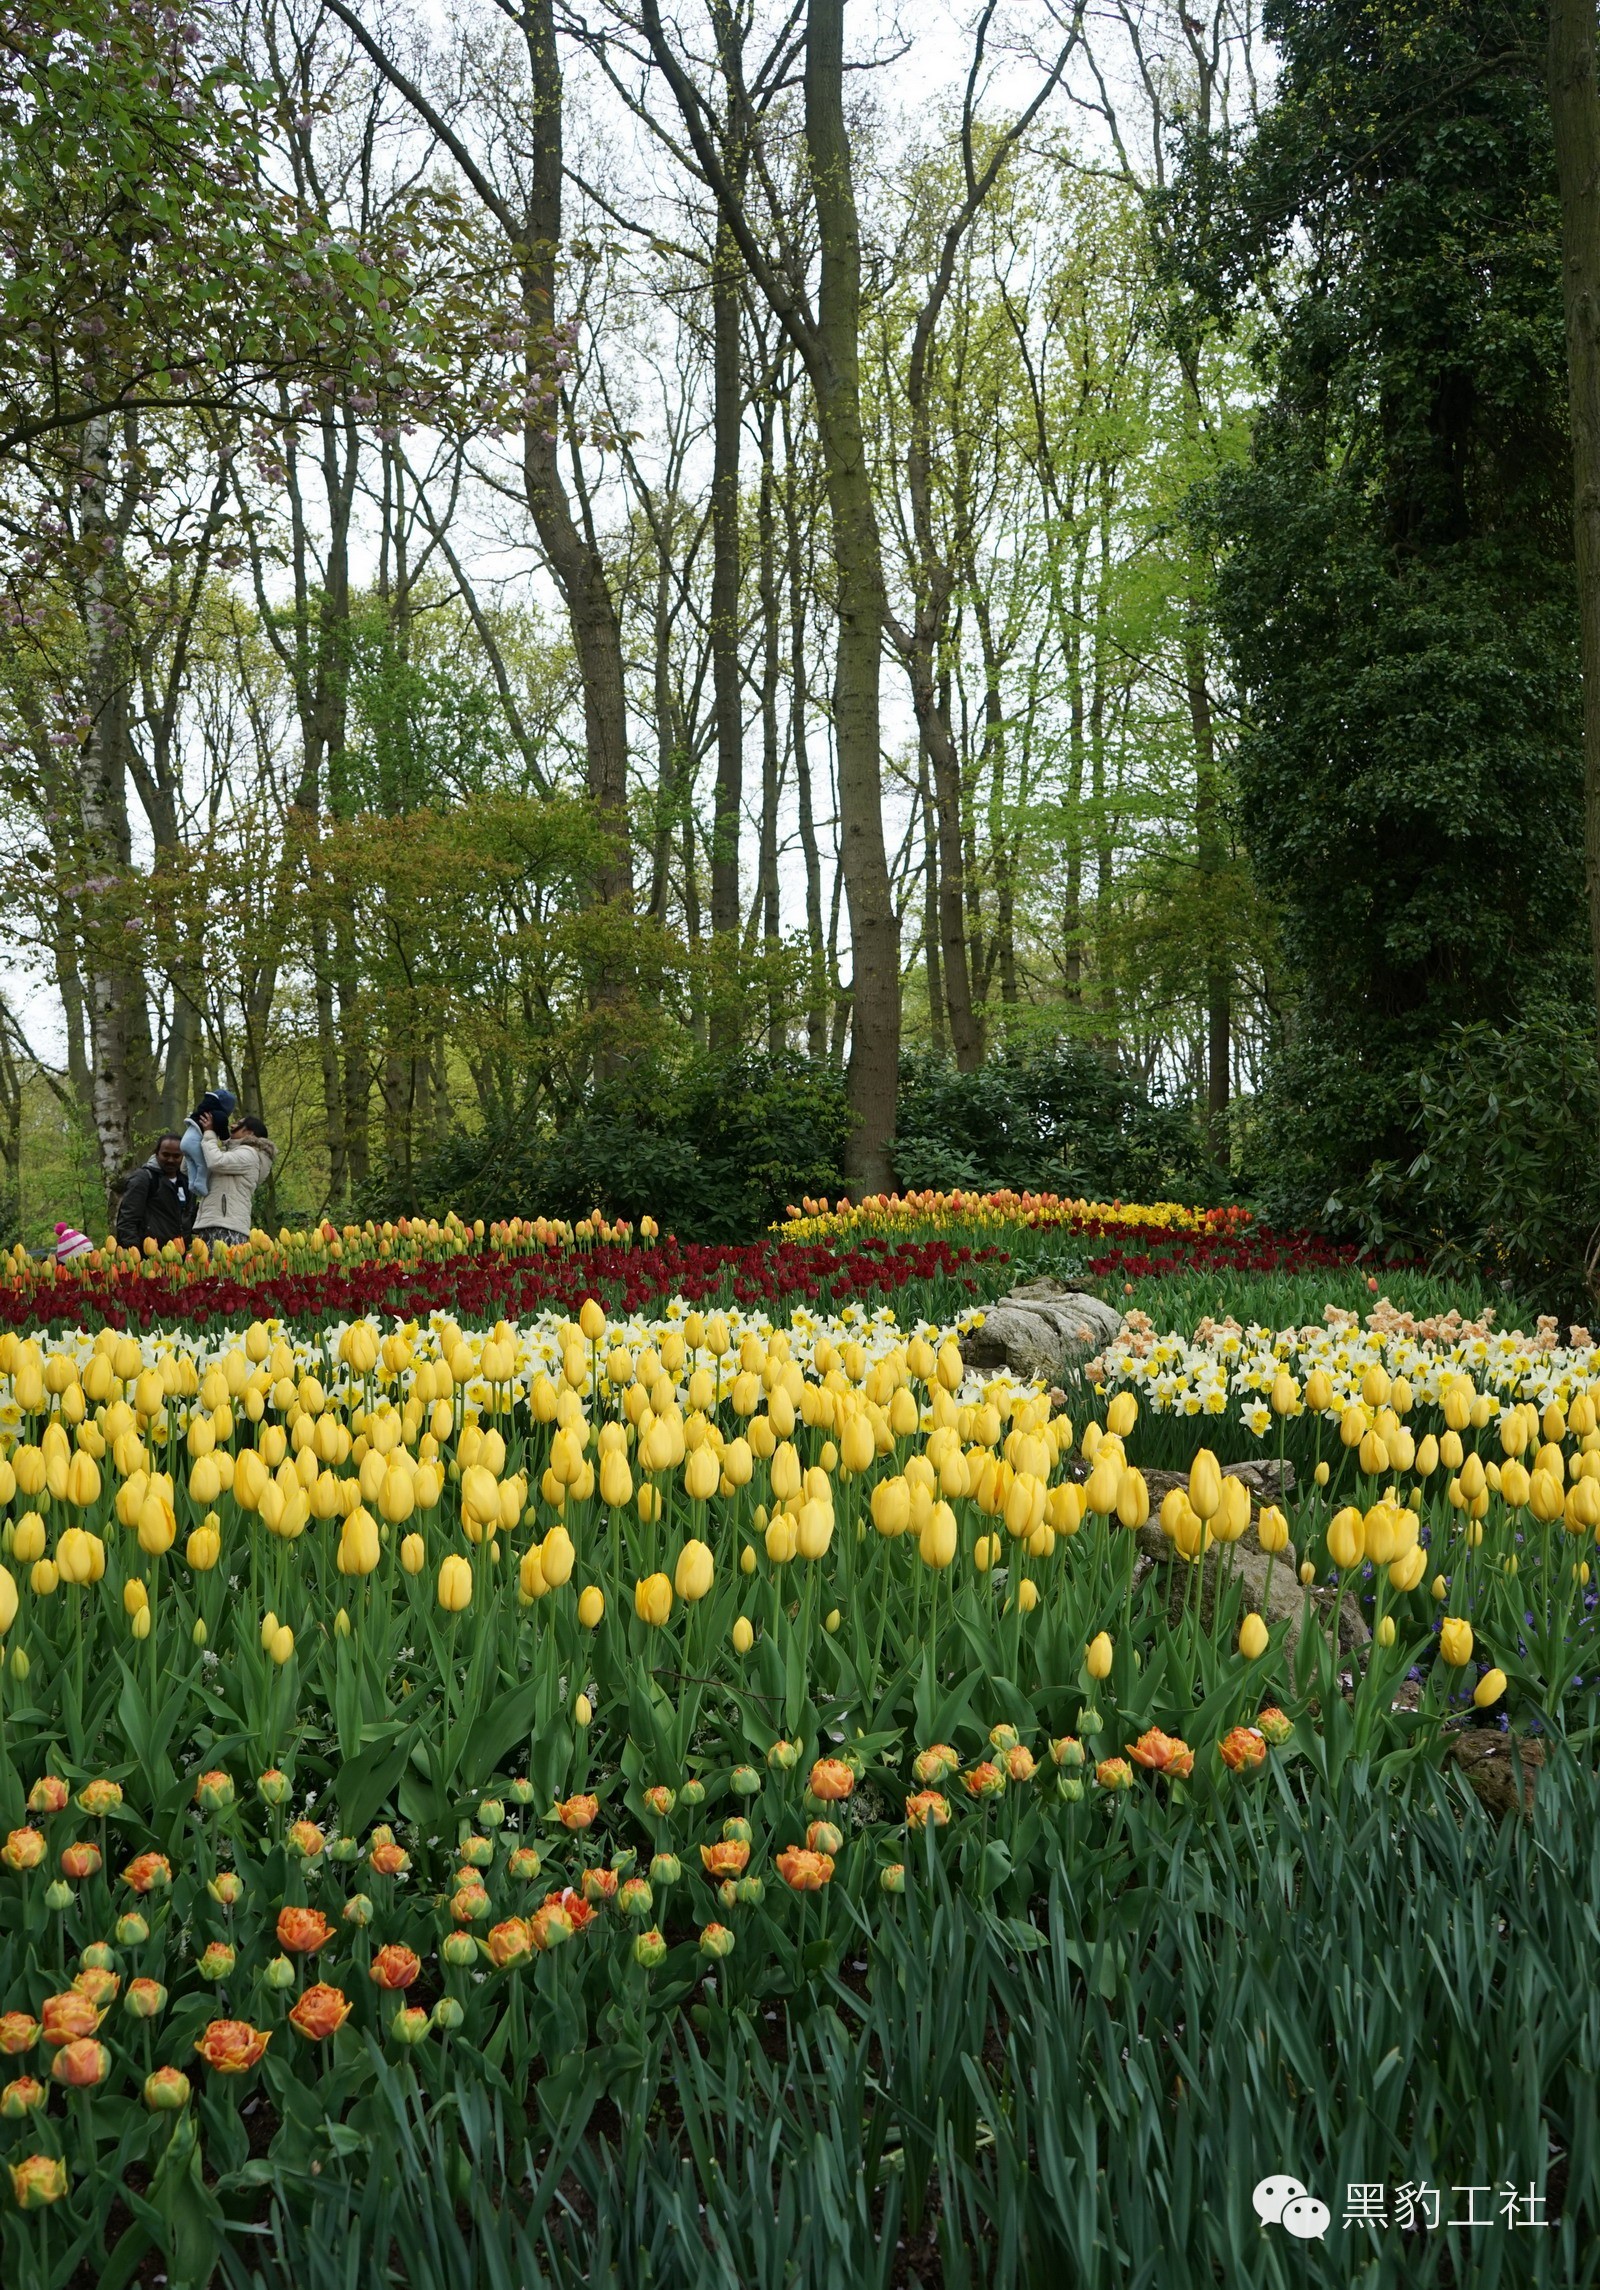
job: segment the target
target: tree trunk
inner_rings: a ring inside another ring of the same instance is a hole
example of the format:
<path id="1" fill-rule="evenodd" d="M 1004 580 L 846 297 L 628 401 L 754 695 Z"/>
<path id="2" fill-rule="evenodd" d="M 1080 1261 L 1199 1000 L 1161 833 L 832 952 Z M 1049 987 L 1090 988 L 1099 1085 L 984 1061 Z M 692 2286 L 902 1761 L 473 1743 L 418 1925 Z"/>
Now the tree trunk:
<path id="1" fill-rule="evenodd" d="M 1550 0 L 1547 74 L 1561 208 L 1564 303 L 1573 453 L 1573 513 L 1583 692 L 1583 805 L 1585 868 L 1597 1049 L 1600 1055 L 1600 87 L 1597 83 L 1595 0 Z"/>
<path id="2" fill-rule="evenodd" d="M 940 951 L 940 876 L 934 802 L 931 789 L 927 743 L 924 739 L 919 746 L 919 801 L 921 810 L 924 852 L 924 961 L 931 1045 L 935 1056 L 941 1059 L 946 1055 L 945 998 Z"/>
<path id="3" fill-rule="evenodd" d="M 736 944 L 740 923 L 739 849 L 742 802 L 743 719 L 739 643 L 741 572 L 739 476 L 742 413 L 740 268 L 737 247 L 725 218 L 717 226 L 712 278 L 713 368 L 712 569 L 709 630 L 716 737 L 716 770 L 711 849 L 711 924 L 714 937 Z M 738 1042 L 740 1027 L 733 977 L 721 981 L 714 1000 L 711 1035 L 713 1052 L 727 1052 Z"/>
<path id="4" fill-rule="evenodd" d="M 1186 618 L 1183 643 L 1185 675 L 1195 757 L 1195 811 L 1198 906 L 1205 947 L 1206 1128 L 1213 1155 L 1222 1159 L 1227 1151 L 1226 1118 L 1230 1095 L 1231 974 L 1224 949 L 1222 906 L 1226 857 L 1221 820 L 1213 719 L 1203 635 L 1196 605 L 1192 604 Z"/>
<path id="5" fill-rule="evenodd" d="M 109 508 L 111 421 L 99 416 L 85 425 L 82 448 L 82 537 L 90 564 L 84 592 L 84 690 L 88 729 L 77 761 L 86 913 L 93 914 L 108 892 L 121 892 L 131 880 L 132 856 L 126 785 L 128 678 L 125 623 L 116 577 L 122 542 Z M 144 975 L 134 949 L 142 942 L 113 911 L 110 921 L 87 929 L 87 1004 L 92 1113 L 110 1223 L 152 1106 L 153 1076 Z"/>
<path id="6" fill-rule="evenodd" d="M 778 857 L 778 814 L 781 784 L 778 696 L 781 678 L 781 610 L 775 529 L 774 408 L 770 398 L 763 407 L 761 429 L 762 466 L 758 507 L 759 575 L 762 639 L 760 706 L 762 733 L 762 796 L 759 843 L 759 898 L 763 951 L 767 961 L 768 1055 L 775 1062 L 781 1057 L 785 1042 L 784 997 L 777 965 L 782 936 Z"/>
<path id="7" fill-rule="evenodd" d="M 563 84 L 555 34 L 553 0 L 530 0 L 521 18 L 532 90 L 531 171 L 521 276 L 523 312 L 529 330 L 524 375 L 532 411 L 523 428 L 523 489 L 538 537 L 566 603 L 583 694 L 588 788 L 605 839 L 593 883 L 599 900 L 631 908 L 633 897 L 632 857 L 627 810 L 627 721 L 620 625 L 596 537 L 576 523 L 558 465 L 562 413 L 560 384 L 553 351 L 557 265 L 562 244 Z M 602 999 L 616 994 L 619 981 L 609 975 L 602 983 Z"/>
<path id="8" fill-rule="evenodd" d="M 794 441 L 784 401 L 785 479 L 783 491 L 789 612 L 791 741 L 796 773 L 798 821 L 805 873 L 808 962 L 807 993 L 807 1055 L 818 1065 L 826 1058 L 828 1047 L 827 958 L 822 919 L 821 858 L 816 829 L 808 727 L 807 591 Z"/>
<path id="9" fill-rule="evenodd" d="M 843 0 L 808 0 L 805 74 L 805 134 L 818 226 L 820 265 L 813 386 L 824 452 L 836 567 L 838 626 L 834 694 L 843 872 L 852 940 L 852 1017 L 846 1096 L 856 1123 L 845 1150 L 845 1172 L 860 1192 L 891 1187 L 900 1032 L 899 946 L 883 830 L 880 746 L 880 668 L 886 605 L 879 530 L 863 434 L 859 377 L 860 237 L 843 99 Z"/>

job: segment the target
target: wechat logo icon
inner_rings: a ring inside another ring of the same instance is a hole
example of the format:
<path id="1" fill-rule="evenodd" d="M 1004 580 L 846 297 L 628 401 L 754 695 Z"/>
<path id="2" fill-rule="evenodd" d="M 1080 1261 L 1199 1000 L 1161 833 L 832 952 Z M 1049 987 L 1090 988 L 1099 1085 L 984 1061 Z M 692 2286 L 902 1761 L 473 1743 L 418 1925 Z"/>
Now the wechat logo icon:
<path id="1" fill-rule="evenodd" d="M 1264 2225 L 1277 2225 L 1297 2240 L 1323 2239 L 1331 2222 L 1331 2214 L 1327 2205 L 1312 2195 L 1298 2178 L 1279 2172 L 1261 2180 L 1254 2189 L 1252 2197 L 1253 2207 Z"/>

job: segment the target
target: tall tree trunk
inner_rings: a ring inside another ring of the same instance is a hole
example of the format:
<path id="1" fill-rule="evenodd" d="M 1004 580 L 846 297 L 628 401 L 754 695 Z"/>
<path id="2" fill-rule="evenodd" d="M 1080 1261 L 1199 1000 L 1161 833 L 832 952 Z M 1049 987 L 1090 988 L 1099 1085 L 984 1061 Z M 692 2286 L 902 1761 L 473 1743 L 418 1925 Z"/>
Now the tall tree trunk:
<path id="1" fill-rule="evenodd" d="M 808 730 L 807 589 L 794 442 L 786 399 L 784 405 L 785 479 L 783 490 L 790 643 L 790 738 L 796 773 L 798 820 L 806 883 L 805 905 L 808 955 L 807 996 L 807 1055 L 820 1065 L 828 1051 L 827 953 L 823 934 L 821 857 L 816 828 Z"/>
<path id="2" fill-rule="evenodd" d="M 1595 0 L 1550 0 L 1547 75 L 1561 208 L 1564 304 L 1573 451 L 1574 532 L 1583 688 L 1583 804 L 1585 869 L 1597 1046 L 1600 1055 L 1600 85 L 1597 81 Z"/>
<path id="3" fill-rule="evenodd" d="M 1069 755 L 1062 838 L 1066 875 L 1063 911 L 1063 981 L 1066 1001 L 1075 1008 L 1082 1004 L 1083 869 L 1083 828 L 1082 811 L 1088 714 L 1084 689 L 1082 616 L 1085 549 L 1080 545 L 1075 551 L 1071 617 L 1065 634 L 1069 698 Z M 1093 706 L 1101 700 L 1098 643 L 1091 669 L 1094 685 Z"/>
<path id="4" fill-rule="evenodd" d="M 813 387 L 824 450 L 836 569 L 838 625 L 834 696 L 841 832 L 841 865 L 851 918 L 852 1010 L 847 1095 L 855 1125 L 845 1150 L 845 1171 L 860 1192 L 891 1187 L 900 1033 L 899 946 L 883 830 L 880 741 L 880 669 L 886 602 L 878 523 L 863 433 L 859 376 L 860 236 L 843 97 L 843 0 L 808 0 L 805 71 L 805 134 L 818 227 L 820 266 Z"/>
<path id="5" fill-rule="evenodd" d="M 742 805 L 743 719 L 739 643 L 741 568 L 739 477 L 742 414 L 740 261 L 727 219 L 720 218 L 716 232 L 712 279 L 713 369 L 712 568 L 709 629 L 716 738 L 716 769 L 711 848 L 711 921 L 713 937 L 724 940 L 729 957 L 736 946 L 740 922 L 739 848 Z M 740 1031 L 735 976 L 717 980 L 711 1030 L 713 1052 L 727 1052 L 737 1044 Z"/>
<path id="6" fill-rule="evenodd" d="M 921 810 L 924 851 L 924 958 L 931 1044 L 935 1056 L 942 1059 L 946 1053 L 945 998 L 941 957 L 940 872 L 938 862 L 938 842 L 927 743 L 924 739 L 919 745 L 919 801 Z"/>
<path id="7" fill-rule="evenodd" d="M 127 636 L 117 575 L 121 557 L 121 534 L 109 511 L 112 421 L 99 416 L 84 426 L 81 462 L 82 504 L 80 529 L 90 567 L 84 589 L 84 688 L 88 729 L 78 756 L 78 793 L 87 912 L 92 914 L 108 890 L 121 891 L 131 880 L 132 854 L 126 783 L 128 688 Z M 90 1102 L 110 1222 L 152 1106 L 153 1071 L 144 975 L 134 950 L 141 942 L 114 914 L 108 923 L 90 926 L 86 934 L 88 1043 L 92 1070 Z"/>
<path id="8" fill-rule="evenodd" d="M 666 549 L 658 547 L 653 618 L 653 689 L 657 752 L 657 798 L 648 914 L 657 924 L 666 925 L 670 898 L 670 857 L 674 834 L 680 829 L 684 809 L 682 787 L 686 759 L 684 733 L 673 683 L 671 651 L 672 615 L 670 601 L 672 569 Z"/>
<path id="9" fill-rule="evenodd" d="M 1220 1158 L 1227 1152 L 1226 1119 L 1230 1095 L 1231 974 L 1223 947 L 1223 903 L 1226 851 L 1222 826 L 1213 717 L 1203 633 L 1195 603 L 1186 614 L 1183 642 L 1185 678 L 1195 757 L 1195 812 L 1198 906 L 1207 951 L 1205 972 L 1206 1126 L 1212 1153 Z"/>
<path id="10" fill-rule="evenodd" d="M 758 506 L 759 581 L 762 639 L 760 706 L 762 733 L 762 795 L 759 843 L 759 898 L 763 951 L 767 961 L 768 1055 L 775 1061 L 782 1056 L 785 1036 L 783 991 L 777 968 L 782 935 L 778 860 L 778 812 L 781 784 L 778 696 L 781 678 L 781 607 L 775 526 L 774 409 L 770 396 L 762 409 L 761 436 L 762 465 Z"/>
<path id="11" fill-rule="evenodd" d="M 524 497 L 567 608 L 584 700 L 588 792 L 603 826 L 604 848 L 594 877 L 597 896 L 604 902 L 632 907 L 633 877 L 627 806 L 626 702 L 620 625 L 596 537 L 576 522 L 558 466 L 561 419 L 560 392 L 553 351 L 557 268 L 562 246 L 563 85 L 554 24 L 554 0 L 527 0 L 521 20 L 531 84 L 532 153 L 521 280 L 524 315 L 530 330 L 525 374 L 529 397 L 539 405 L 523 427 Z M 609 975 L 602 985 L 602 997 L 614 996 L 620 983 Z"/>

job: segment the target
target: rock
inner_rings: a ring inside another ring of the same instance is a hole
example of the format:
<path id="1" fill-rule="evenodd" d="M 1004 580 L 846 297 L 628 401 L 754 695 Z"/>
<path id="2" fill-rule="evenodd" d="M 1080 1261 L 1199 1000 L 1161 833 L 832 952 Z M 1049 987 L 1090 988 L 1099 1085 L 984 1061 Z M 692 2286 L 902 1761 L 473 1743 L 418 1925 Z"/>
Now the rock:
<path id="1" fill-rule="evenodd" d="M 1471 1789 L 1487 1810 L 1500 1819 L 1519 1809 L 1519 1799 L 1524 1815 L 1532 1815 L 1536 1777 L 1544 1761 L 1544 1745 L 1536 1739 L 1473 1727 L 1456 1735 L 1450 1753 Z"/>
<path id="2" fill-rule="evenodd" d="M 1258 1542 L 1257 1527 L 1261 1499 L 1278 1500 L 1293 1488 L 1293 1469 L 1286 1461 L 1281 1484 L 1276 1457 L 1225 1466 L 1223 1475 L 1238 1477 L 1250 1486 L 1253 1498 L 1251 1523 L 1234 1546 L 1212 1543 L 1204 1554 L 1199 1596 L 1202 1625 L 1211 1626 L 1221 1569 L 1228 1568 L 1243 1597 L 1242 1611 L 1258 1611 L 1270 1628 L 1287 1622 L 1285 1649 L 1292 1656 L 1307 1615 L 1326 1631 L 1338 1609 L 1340 1651 L 1348 1654 L 1370 1643 L 1370 1628 L 1353 1599 L 1339 1604 L 1334 1588 L 1305 1588 L 1298 1580 L 1298 1556 L 1292 1541 L 1270 1561 Z M 1176 1623 L 1192 1596 L 1190 1571 L 1153 1517 L 1137 1534 L 1136 1586 L 1160 1567 L 1168 1570 L 1168 1617 Z M 1184 1473 L 1153 1471 L 1145 1474 L 1154 1511 L 1169 1488 L 1188 1484 Z"/>
<path id="3" fill-rule="evenodd" d="M 1046 1276 L 1019 1286 L 987 1309 L 982 1327 L 971 1330 L 960 1342 L 964 1363 L 980 1372 L 1006 1368 L 1019 1378 L 1053 1384 L 1117 1335 L 1122 1325 L 1121 1315 L 1110 1305 Z"/>

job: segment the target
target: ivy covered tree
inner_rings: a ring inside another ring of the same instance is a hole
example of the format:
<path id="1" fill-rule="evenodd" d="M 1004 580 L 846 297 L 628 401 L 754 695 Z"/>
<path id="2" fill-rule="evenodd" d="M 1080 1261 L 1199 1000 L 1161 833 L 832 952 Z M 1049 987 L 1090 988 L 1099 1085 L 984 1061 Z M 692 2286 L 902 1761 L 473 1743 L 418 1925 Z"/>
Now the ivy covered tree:
<path id="1" fill-rule="evenodd" d="M 1583 997 L 1581 737 L 1557 190 L 1543 68 L 1543 11 L 1531 0 L 1278 0 L 1270 19 L 1283 59 L 1277 99 L 1243 154 L 1193 153 L 1188 210 L 1209 220 L 1187 243 L 1193 282 L 1231 309 L 1258 311 L 1266 396 L 1248 464 L 1219 483 L 1211 502 L 1225 553 L 1217 609 L 1249 713 L 1236 764 L 1243 820 L 1258 877 L 1277 900 L 1299 1002 L 1297 1027 L 1277 1068 L 1275 1136 L 1294 1135 L 1294 1166 L 1279 1169 L 1295 1209 L 1307 1213 L 1407 1142 L 1409 1073 L 1463 1020 L 1503 1022 L 1543 995 Z M 1222 164 L 1227 198 L 1194 197 L 1195 181 Z"/>

